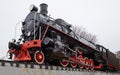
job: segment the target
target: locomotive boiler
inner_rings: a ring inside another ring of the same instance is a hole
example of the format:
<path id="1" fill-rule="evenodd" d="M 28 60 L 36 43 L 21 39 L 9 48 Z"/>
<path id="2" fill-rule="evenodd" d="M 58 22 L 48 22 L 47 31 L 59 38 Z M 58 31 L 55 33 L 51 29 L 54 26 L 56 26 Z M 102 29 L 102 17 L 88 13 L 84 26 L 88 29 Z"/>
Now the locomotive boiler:
<path id="1" fill-rule="evenodd" d="M 18 40 L 19 41 L 14 40 L 11 42 L 9 42 L 9 49 L 8 53 L 10 54 L 10 58 L 13 58 L 13 61 L 22 61 L 35 62 L 38 64 L 48 64 L 59 65 L 59 64 L 64 67 L 70 66 L 73 68 L 82 68 L 89 69 L 94 70 L 92 69 L 105 70 L 110 70 L 114 71 L 118 69 L 117 65 L 118 63 L 115 64 L 110 58 L 111 57 L 115 59 L 117 63 L 117 60 L 111 52 L 102 46 L 92 43 L 88 41 L 83 38 L 79 37 L 71 28 L 72 25 L 68 23 L 62 19 L 58 18 L 59 19 L 54 19 L 47 15 L 48 11 L 47 10 L 48 5 L 44 3 L 43 3 L 41 4 L 40 5 L 40 12 L 38 12 L 38 8 L 36 6 L 32 5 L 30 8 L 30 12 L 26 17 L 24 21 L 22 24 L 21 30 L 22 34 Z M 14 56 L 14 57 L 12 56 L 13 54 Z M 104 50 L 106 51 L 103 51 Z"/>

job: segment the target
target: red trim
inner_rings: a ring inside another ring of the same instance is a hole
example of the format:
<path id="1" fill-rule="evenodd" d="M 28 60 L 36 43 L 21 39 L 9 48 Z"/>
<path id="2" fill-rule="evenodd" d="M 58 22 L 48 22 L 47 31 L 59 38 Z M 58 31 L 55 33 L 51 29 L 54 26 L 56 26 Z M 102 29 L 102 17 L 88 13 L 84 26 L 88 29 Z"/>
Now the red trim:
<path id="1" fill-rule="evenodd" d="M 20 50 L 16 51 L 14 58 L 14 61 L 30 61 L 31 59 L 31 57 L 28 50 L 24 51 L 23 50 Z"/>
<path id="2" fill-rule="evenodd" d="M 21 49 L 19 50 L 10 50 L 7 52 L 15 54 L 14 55 L 14 61 L 30 61 L 31 59 L 30 53 L 29 53 L 28 49 L 32 48 L 36 48 L 36 47 L 40 48 L 41 46 L 41 40 L 33 40 L 26 42 L 22 44 L 21 45 Z"/>
<path id="3" fill-rule="evenodd" d="M 94 70 L 94 63 L 93 59 L 90 59 L 89 61 L 90 69 L 93 70 Z"/>
<path id="4" fill-rule="evenodd" d="M 84 60 L 86 65 L 89 65 L 89 61 L 88 57 L 85 57 Z M 86 69 L 89 69 L 89 66 L 85 66 Z"/>
<path id="5" fill-rule="evenodd" d="M 94 69 L 102 69 L 103 65 L 101 63 L 97 66 L 94 66 Z"/>
<path id="6" fill-rule="evenodd" d="M 69 63 L 68 62 L 68 61 L 61 60 L 60 63 L 63 67 L 67 67 Z"/>
<path id="7" fill-rule="evenodd" d="M 16 50 L 11 50 L 11 49 L 7 52 L 10 53 L 14 53 L 15 51 Z"/>
<path id="8" fill-rule="evenodd" d="M 77 66 L 77 64 L 72 62 L 70 64 L 72 68 L 76 68 Z"/>
<path id="9" fill-rule="evenodd" d="M 32 40 L 27 42 L 26 42 L 22 44 L 22 50 L 25 50 L 29 48 L 37 47 L 41 47 L 41 40 Z"/>
<path id="10" fill-rule="evenodd" d="M 106 64 L 109 66 L 115 68 L 120 68 L 116 66 L 111 64 Z"/>
<path id="11" fill-rule="evenodd" d="M 74 56 L 67 58 L 70 60 L 75 62 L 80 63 L 79 60 L 78 61 L 75 53 Z"/>
<path id="12" fill-rule="evenodd" d="M 42 64 L 44 62 L 45 58 L 44 54 L 41 50 L 41 53 L 40 51 L 36 51 L 34 56 L 35 60 L 38 64 Z"/>
<path id="13" fill-rule="evenodd" d="M 81 56 L 83 53 L 79 50 L 78 51 L 78 52 Z"/>
<path id="14" fill-rule="evenodd" d="M 95 50 L 95 49 L 81 42 L 69 35 L 64 32 L 57 29 L 51 25 L 49 25 L 50 28 L 63 34 L 66 36 L 70 37 L 81 44 L 88 47 L 89 48 L 93 50 Z"/>
<path id="15" fill-rule="evenodd" d="M 45 37 L 49 27 L 48 25 L 47 27 L 44 34 L 42 38 L 42 42 L 44 38 Z"/>

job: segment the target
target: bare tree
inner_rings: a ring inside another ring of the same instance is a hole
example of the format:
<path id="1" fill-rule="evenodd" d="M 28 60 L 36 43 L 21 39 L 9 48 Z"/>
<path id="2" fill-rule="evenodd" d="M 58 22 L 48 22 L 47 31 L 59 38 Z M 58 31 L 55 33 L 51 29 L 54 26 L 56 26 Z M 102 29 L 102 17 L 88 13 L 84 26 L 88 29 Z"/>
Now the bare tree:
<path id="1" fill-rule="evenodd" d="M 115 53 L 117 58 L 120 59 L 120 51 L 118 51 Z"/>
<path id="2" fill-rule="evenodd" d="M 74 32 L 79 36 L 82 38 L 86 39 L 87 41 L 95 43 L 96 41 L 97 43 L 97 39 L 96 36 L 92 34 L 87 32 L 84 27 L 80 26 L 74 26 L 72 27 Z"/>
<path id="3" fill-rule="evenodd" d="M 119 64 L 120 64 L 120 51 L 118 51 L 114 54 L 116 54 L 116 58 L 118 58 L 119 60 Z M 119 66 L 120 69 L 120 65 Z M 120 71 L 119 70 L 119 72 L 120 72 Z"/>

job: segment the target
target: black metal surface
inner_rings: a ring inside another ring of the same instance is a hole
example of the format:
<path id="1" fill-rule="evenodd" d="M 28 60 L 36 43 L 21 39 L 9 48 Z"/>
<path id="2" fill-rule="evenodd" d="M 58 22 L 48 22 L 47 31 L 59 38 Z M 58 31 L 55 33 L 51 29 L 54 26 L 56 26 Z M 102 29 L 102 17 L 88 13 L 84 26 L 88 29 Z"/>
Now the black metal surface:
<path id="1" fill-rule="evenodd" d="M 40 5 L 40 10 L 41 8 L 40 12 L 42 15 L 47 16 L 48 11 L 47 10 L 48 5 L 44 3 L 43 3 L 41 4 Z"/>

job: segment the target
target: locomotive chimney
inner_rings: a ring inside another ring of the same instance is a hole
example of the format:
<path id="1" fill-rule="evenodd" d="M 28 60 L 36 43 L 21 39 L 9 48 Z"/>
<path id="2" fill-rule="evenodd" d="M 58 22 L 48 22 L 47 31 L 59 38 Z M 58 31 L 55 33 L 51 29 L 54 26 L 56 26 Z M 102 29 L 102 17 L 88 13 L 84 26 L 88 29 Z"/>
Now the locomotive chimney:
<path id="1" fill-rule="evenodd" d="M 48 11 L 47 10 L 48 5 L 44 3 L 42 3 L 41 5 L 40 3 L 40 7 L 41 11 L 40 9 L 40 14 L 45 15 L 43 16 L 47 16 Z"/>

